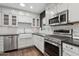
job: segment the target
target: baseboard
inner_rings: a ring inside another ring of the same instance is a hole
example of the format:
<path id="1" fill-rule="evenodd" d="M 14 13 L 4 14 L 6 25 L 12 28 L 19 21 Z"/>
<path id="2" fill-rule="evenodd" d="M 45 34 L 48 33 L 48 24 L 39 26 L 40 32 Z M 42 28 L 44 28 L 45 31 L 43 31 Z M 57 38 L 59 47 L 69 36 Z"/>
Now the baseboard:
<path id="1" fill-rule="evenodd" d="M 13 49 L 15 50 L 4 51 L 4 53 L 15 51 L 19 50 L 17 49 Z"/>
<path id="2" fill-rule="evenodd" d="M 29 48 L 34 47 L 34 45 L 32 46 L 26 47 L 17 49 L 6 51 L 4 51 L 4 53 L 9 52 L 18 51 L 16 50 L 21 50 Z"/>
<path id="3" fill-rule="evenodd" d="M 18 48 L 18 50 L 28 49 L 29 48 L 34 47 L 34 45 L 33 45 L 31 46 L 30 46 L 22 48 Z"/>

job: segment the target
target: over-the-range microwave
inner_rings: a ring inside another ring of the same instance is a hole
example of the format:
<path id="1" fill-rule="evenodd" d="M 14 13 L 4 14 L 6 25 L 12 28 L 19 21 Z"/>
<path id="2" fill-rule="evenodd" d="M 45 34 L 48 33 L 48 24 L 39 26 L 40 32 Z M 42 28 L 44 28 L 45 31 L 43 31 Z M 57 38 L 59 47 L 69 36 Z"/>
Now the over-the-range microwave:
<path id="1" fill-rule="evenodd" d="M 61 12 L 57 14 L 56 15 L 56 16 L 50 19 L 49 20 L 49 24 L 52 25 L 64 24 L 68 23 L 68 10 L 66 10 Z"/>
<path id="2" fill-rule="evenodd" d="M 49 19 L 49 24 L 55 25 L 59 24 L 59 16 L 57 15 L 53 18 Z"/>

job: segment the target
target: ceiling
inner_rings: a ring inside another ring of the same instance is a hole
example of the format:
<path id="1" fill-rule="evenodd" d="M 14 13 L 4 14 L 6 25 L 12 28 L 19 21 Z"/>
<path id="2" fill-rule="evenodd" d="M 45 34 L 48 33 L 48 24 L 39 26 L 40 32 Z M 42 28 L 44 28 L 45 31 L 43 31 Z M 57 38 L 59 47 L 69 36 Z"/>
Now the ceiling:
<path id="1" fill-rule="evenodd" d="M 0 7 L 1 6 L 12 8 L 23 10 L 30 12 L 39 14 L 40 13 L 43 11 L 48 4 L 49 3 L 24 3 L 25 5 L 25 7 L 20 6 L 20 3 L 0 3 Z M 32 9 L 29 7 L 32 6 Z"/>

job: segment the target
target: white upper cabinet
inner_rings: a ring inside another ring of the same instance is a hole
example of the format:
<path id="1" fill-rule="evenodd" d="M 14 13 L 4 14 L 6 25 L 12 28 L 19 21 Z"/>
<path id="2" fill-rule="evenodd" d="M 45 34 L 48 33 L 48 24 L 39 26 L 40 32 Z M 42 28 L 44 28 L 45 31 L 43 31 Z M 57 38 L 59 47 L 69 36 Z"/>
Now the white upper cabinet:
<path id="1" fill-rule="evenodd" d="M 16 13 L 11 11 L 14 11 L 9 9 L 3 8 L 2 9 L 1 17 L 3 18 L 1 18 L 2 26 L 17 26 L 17 19 L 18 19 L 16 14 L 14 14 Z"/>
<path id="2" fill-rule="evenodd" d="M 57 4 L 57 11 L 58 13 L 64 11 L 68 9 L 68 4 L 66 3 L 61 3 Z"/>
<path id="3" fill-rule="evenodd" d="M 70 3 L 68 4 L 69 14 L 69 22 L 75 22 L 79 21 L 79 3 Z"/>
<path id="4" fill-rule="evenodd" d="M 40 27 L 40 19 L 38 18 L 33 18 L 32 21 L 32 27 Z"/>
<path id="5" fill-rule="evenodd" d="M 10 14 L 11 13 L 11 9 L 3 8 L 2 9 L 2 13 Z"/>
<path id="6" fill-rule="evenodd" d="M 10 21 L 11 25 L 12 26 L 17 26 L 18 24 L 18 19 L 17 15 L 12 14 L 11 17 L 11 23 Z"/>
<path id="7" fill-rule="evenodd" d="M 40 27 L 40 19 L 37 19 L 37 27 Z"/>
<path id="8" fill-rule="evenodd" d="M 10 15 L 6 13 L 2 13 L 2 26 L 11 26 L 9 25 L 10 19 Z"/>
<path id="9" fill-rule="evenodd" d="M 55 15 L 57 12 L 57 4 L 53 5 L 54 4 L 49 4 L 51 5 L 47 6 L 46 11 L 46 18 L 50 19 L 50 18 L 54 17 L 52 16 Z"/>
<path id="10" fill-rule="evenodd" d="M 46 11 L 46 15 L 48 16 L 48 19 L 53 18 L 56 13 L 57 15 L 57 7 L 55 6 L 50 8 Z"/>
<path id="11" fill-rule="evenodd" d="M 35 27 L 36 25 L 36 19 L 34 17 L 32 21 L 32 26 Z"/>

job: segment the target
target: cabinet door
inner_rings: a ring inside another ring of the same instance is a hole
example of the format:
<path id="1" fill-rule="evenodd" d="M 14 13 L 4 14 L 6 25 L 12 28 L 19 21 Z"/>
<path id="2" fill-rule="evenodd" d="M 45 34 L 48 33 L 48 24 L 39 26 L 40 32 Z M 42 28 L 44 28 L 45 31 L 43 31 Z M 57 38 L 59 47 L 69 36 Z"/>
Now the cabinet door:
<path id="1" fill-rule="evenodd" d="M 9 14 L 3 13 L 2 14 L 2 25 L 5 26 L 9 26 L 10 17 Z"/>
<path id="2" fill-rule="evenodd" d="M 43 54 L 44 52 L 44 38 L 40 36 L 39 37 L 39 43 L 38 47 L 39 45 L 39 49 Z"/>
<path id="3" fill-rule="evenodd" d="M 10 14 L 11 13 L 11 9 L 6 8 L 2 8 L 2 13 Z"/>
<path id="4" fill-rule="evenodd" d="M 57 6 L 57 11 L 58 13 L 64 11 L 68 9 L 68 4 L 66 3 L 59 3 Z"/>
<path id="5" fill-rule="evenodd" d="M 18 37 L 18 48 L 25 48 L 33 45 L 33 41 L 31 35 L 32 34 L 20 34 Z"/>
<path id="6" fill-rule="evenodd" d="M 79 3 L 72 3 L 68 4 L 69 8 L 68 6 L 69 12 L 69 21 L 71 22 L 75 22 L 79 21 Z"/>
<path id="7" fill-rule="evenodd" d="M 17 15 L 11 15 L 11 26 L 17 26 L 18 22 L 17 21 L 18 17 L 17 19 Z"/>
<path id="8" fill-rule="evenodd" d="M 35 42 L 35 46 L 43 53 L 44 53 L 44 38 L 40 36 L 37 36 L 36 34 Z"/>
<path id="9" fill-rule="evenodd" d="M 40 27 L 40 19 L 37 19 L 37 27 Z"/>
<path id="10" fill-rule="evenodd" d="M 34 18 L 32 24 L 34 26 L 36 26 L 36 20 Z"/>

